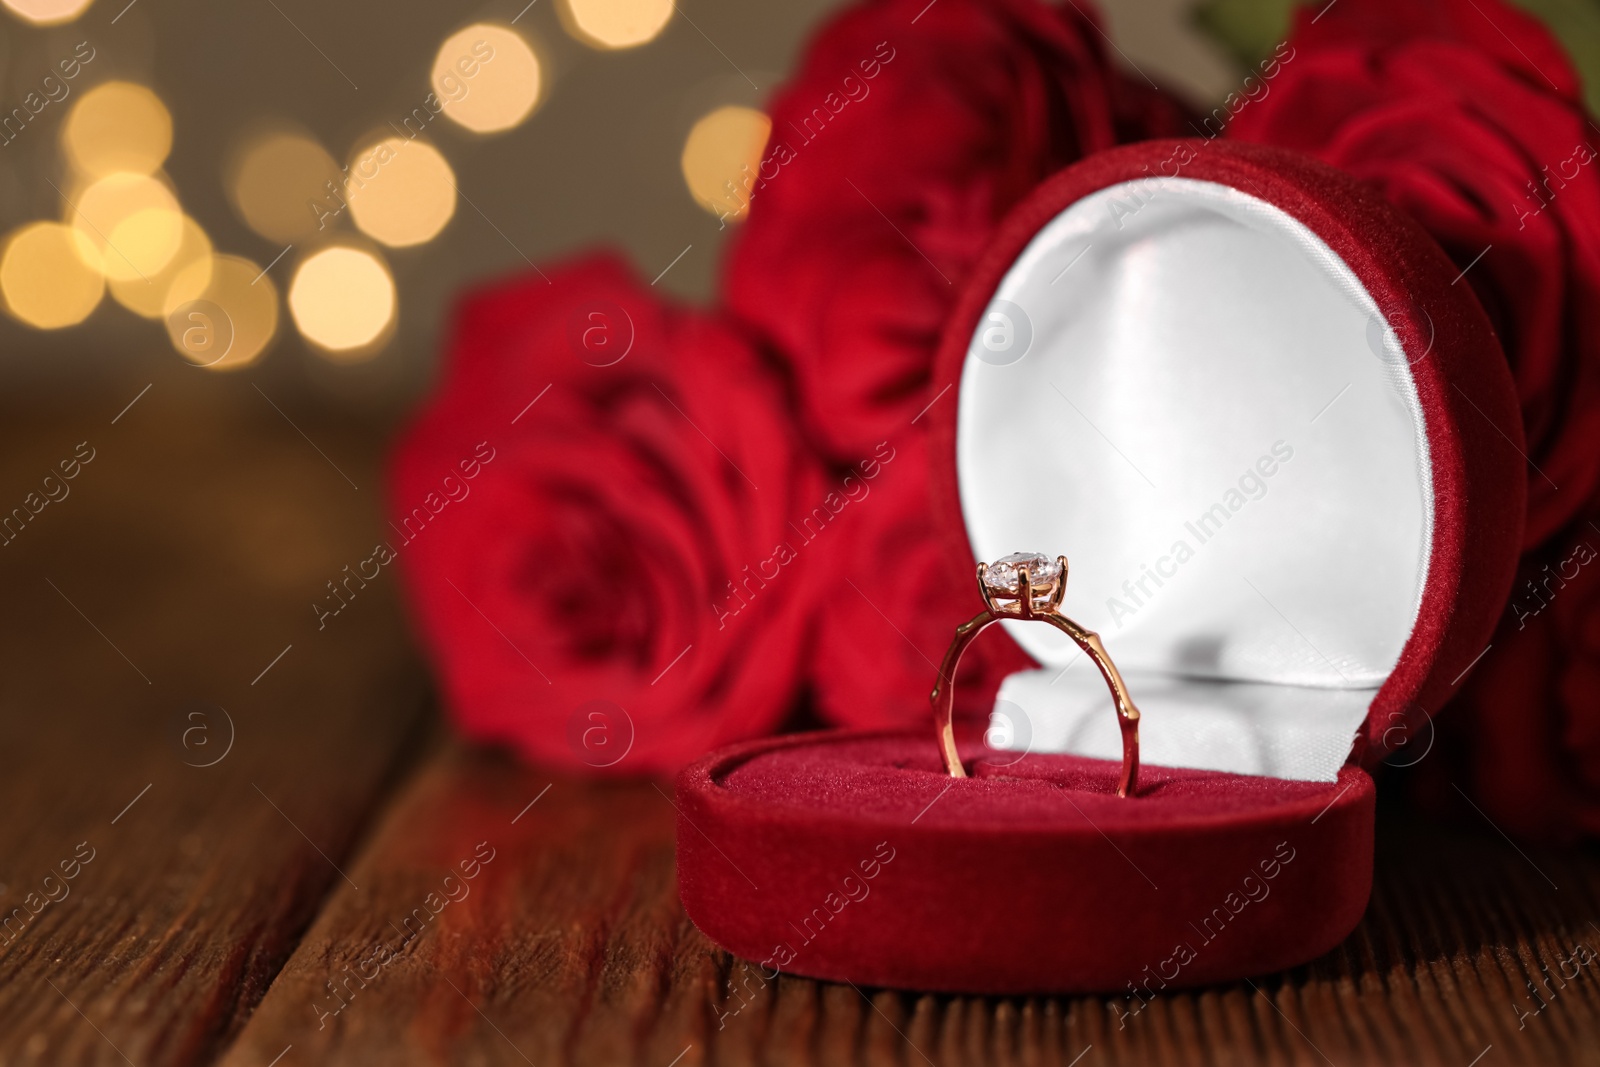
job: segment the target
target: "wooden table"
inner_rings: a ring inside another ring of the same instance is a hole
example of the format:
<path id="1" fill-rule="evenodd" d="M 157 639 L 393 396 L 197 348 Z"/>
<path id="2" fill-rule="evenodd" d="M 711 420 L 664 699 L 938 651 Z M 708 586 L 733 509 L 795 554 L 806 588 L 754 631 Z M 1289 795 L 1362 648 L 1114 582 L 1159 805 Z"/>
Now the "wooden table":
<path id="1" fill-rule="evenodd" d="M 1440 827 L 1390 803 L 1383 808 L 1374 900 L 1359 931 L 1329 956 L 1288 973 L 1158 998 L 1123 1026 L 1114 998 L 994 999 L 915 995 L 787 978 L 738 996 L 741 968 L 688 922 L 674 892 L 673 809 L 663 783 L 598 784 L 554 775 L 452 741 L 431 710 L 427 678 L 407 638 L 392 574 L 376 581 L 320 630 L 310 602 L 381 537 L 377 428 L 277 408 L 247 381 L 167 378 L 118 416 L 136 389 L 0 418 L 0 511 L 19 503 L 82 441 L 94 451 L 69 488 L 0 547 L 0 752 L 0 910 L 0 1064 L 531 1064 L 1075 1064 L 1471 1064 L 1600 1063 L 1600 966 L 1559 969 L 1579 947 L 1600 951 L 1600 855 L 1516 846 L 1486 824 Z"/>

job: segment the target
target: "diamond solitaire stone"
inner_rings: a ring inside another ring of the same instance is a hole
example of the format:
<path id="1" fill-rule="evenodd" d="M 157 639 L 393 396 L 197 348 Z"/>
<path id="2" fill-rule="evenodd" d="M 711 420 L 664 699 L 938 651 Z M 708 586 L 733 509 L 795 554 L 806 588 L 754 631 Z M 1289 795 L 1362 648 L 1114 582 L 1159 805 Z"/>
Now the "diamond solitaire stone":
<path id="1" fill-rule="evenodd" d="M 1061 563 L 1056 559 L 1047 557 L 1041 554 L 1017 552 L 1003 557 L 990 564 L 984 576 L 984 584 L 991 590 L 1004 593 L 1016 593 L 1021 568 L 1026 567 L 1034 590 L 1046 588 L 1061 576 Z"/>

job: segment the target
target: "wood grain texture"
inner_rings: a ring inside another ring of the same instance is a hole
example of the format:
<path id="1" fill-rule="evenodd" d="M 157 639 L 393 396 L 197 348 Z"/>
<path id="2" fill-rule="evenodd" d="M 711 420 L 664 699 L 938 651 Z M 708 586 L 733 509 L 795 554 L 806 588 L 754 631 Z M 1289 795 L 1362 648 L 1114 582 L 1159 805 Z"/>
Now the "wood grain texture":
<path id="1" fill-rule="evenodd" d="M 1520 852 L 1488 827 L 1444 830 L 1397 811 L 1384 811 L 1376 892 L 1363 926 L 1340 949 L 1304 968 L 1233 985 L 1156 996 L 1136 1014 L 1124 998 L 1002 999 L 915 995 L 783 977 L 772 983 L 709 944 L 685 918 L 675 894 L 672 837 L 675 813 L 663 786 L 555 780 L 498 756 L 447 744 L 394 802 L 350 872 L 359 890 L 341 883 L 225 1059 L 228 1067 L 316 1064 L 714 1064 L 1077 1064 L 1440 1064 L 1600 1063 L 1600 960 L 1558 970 L 1578 946 L 1600 951 L 1600 860 L 1592 854 Z M 461 901 L 446 903 L 409 941 L 398 925 L 454 872 Z M 468 881 L 459 868 L 482 843 L 495 855 Z M 1543 1010 L 1526 986 L 1540 985 Z"/>
<path id="2" fill-rule="evenodd" d="M 364 557 L 380 524 L 371 427 L 293 426 L 247 383 L 207 375 L 173 361 L 172 370 L 119 416 L 143 384 L 46 411 L 12 412 L 0 424 L 0 517 L 46 488 L 58 496 L 0 541 L 0 956 L 0 1064 L 207 1064 L 231 1040 L 312 918 L 416 734 L 426 690 L 403 636 L 390 582 L 376 582 L 320 633 L 310 603 L 347 562 Z M 69 481 L 43 482 L 84 442 L 92 456 Z"/>
<path id="3" fill-rule="evenodd" d="M 770 1065 L 1435 1064 L 1440 1066 L 1600 1062 L 1600 853 L 1518 848 L 1482 821 L 1444 829 L 1393 806 L 1381 811 L 1376 893 L 1362 928 L 1333 954 L 1283 975 L 1153 998 L 1135 1014 L 1127 998 L 998 999 L 916 995 L 761 974 L 713 947 L 684 916 L 674 888 L 674 812 L 665 784 L 577 782 L 447 740 L 421 711 L 425 692 L 388 575 L 367 585 L 322 629 L 309 605 L 380 537 L 371 429 L 289 420 L 244 382 L 206 392 L 202 405 L 165 379 L 113 424 L 125 397 L 0 418 L 0 521 L 86 440 L 95 451 L 60 498 L 0 545 L 0 1065 L 512 1064 Z M 234 746 L 211 767 L 225 733 L 221 708 L 233 726 Z"/>

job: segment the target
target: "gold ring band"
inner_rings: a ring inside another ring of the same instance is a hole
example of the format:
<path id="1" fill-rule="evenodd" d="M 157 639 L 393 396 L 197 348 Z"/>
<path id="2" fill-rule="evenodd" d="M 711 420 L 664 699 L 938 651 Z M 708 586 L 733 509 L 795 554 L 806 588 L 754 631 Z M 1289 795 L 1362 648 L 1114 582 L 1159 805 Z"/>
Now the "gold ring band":
<path id="1" fill-rule="evenodd" d="M 1139 763 L 1139 711 L 1128 696 L 1126 685 L 1097 635 L 1058 612 L 1067 581 L 1067 559 L 1059 555 L 1053 562 L 1042 555 L 1017 553 L 993 563 L 979 563 L 976 577 L 986 610 L 957 627 L 931 696 L 939 749 L 951 777 L 967 777 L 955 744 L 953 715 L 955 671 L 966 648 L 983 629 L 1006 618 L 1045 621 L 1069 636 L 1095 663 L 1111 692 L 1118 716 L 1123 750 L 1123 767 L 1116 795 L 1126 798 L 1136 792 Z"/>

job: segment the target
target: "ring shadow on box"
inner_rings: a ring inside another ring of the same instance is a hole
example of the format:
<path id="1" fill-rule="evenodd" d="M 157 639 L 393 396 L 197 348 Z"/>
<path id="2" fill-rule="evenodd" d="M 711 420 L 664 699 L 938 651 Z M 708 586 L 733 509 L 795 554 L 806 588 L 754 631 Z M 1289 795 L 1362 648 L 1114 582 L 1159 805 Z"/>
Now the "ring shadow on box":
<path id="1" fill-rule="evenodd" d="M 969 777 L 947 774 L 932 731 L 837 731 L 755 740 L 712 753 L 677 781 L 679 890 L 689 916 L 717 945 L 768 970 L 882 987 L 978 994 L 1140 991 L 1227 981 L 1305 963 L 1334 947 L 1358 925 L 1371 891 L 1376 790 L 1367 769 L 1441 705 L 1484 647 L 1513 580 L 1524 506 L 1520 415 L 1506 363 L 1488 320 L 1447 256 L 1418 226 L 1354 179 L 1293 152 L 1243 144 L 1162 140 L 1101 153 L 1050 178 L 1008 217 L 980 261 L 942 339 L 934 380 L 959 382 L 958 403 L 934 408 L 936 520 L 968 567 L 1019 548 L 1067 555 L 1073 565 L 1063 611 L 1102 635 L 1141 711 L 1143 770 L 1133 796 L 1116 797 L 1121 739 L 1102 679 L 1060 632 L 1021 621 L 1000 624 L 1039 665 L 1004 680 L 992 722 L 1009 723 L 1013 751 L 991 749 L 975 729 L 957 745 Z"/>

